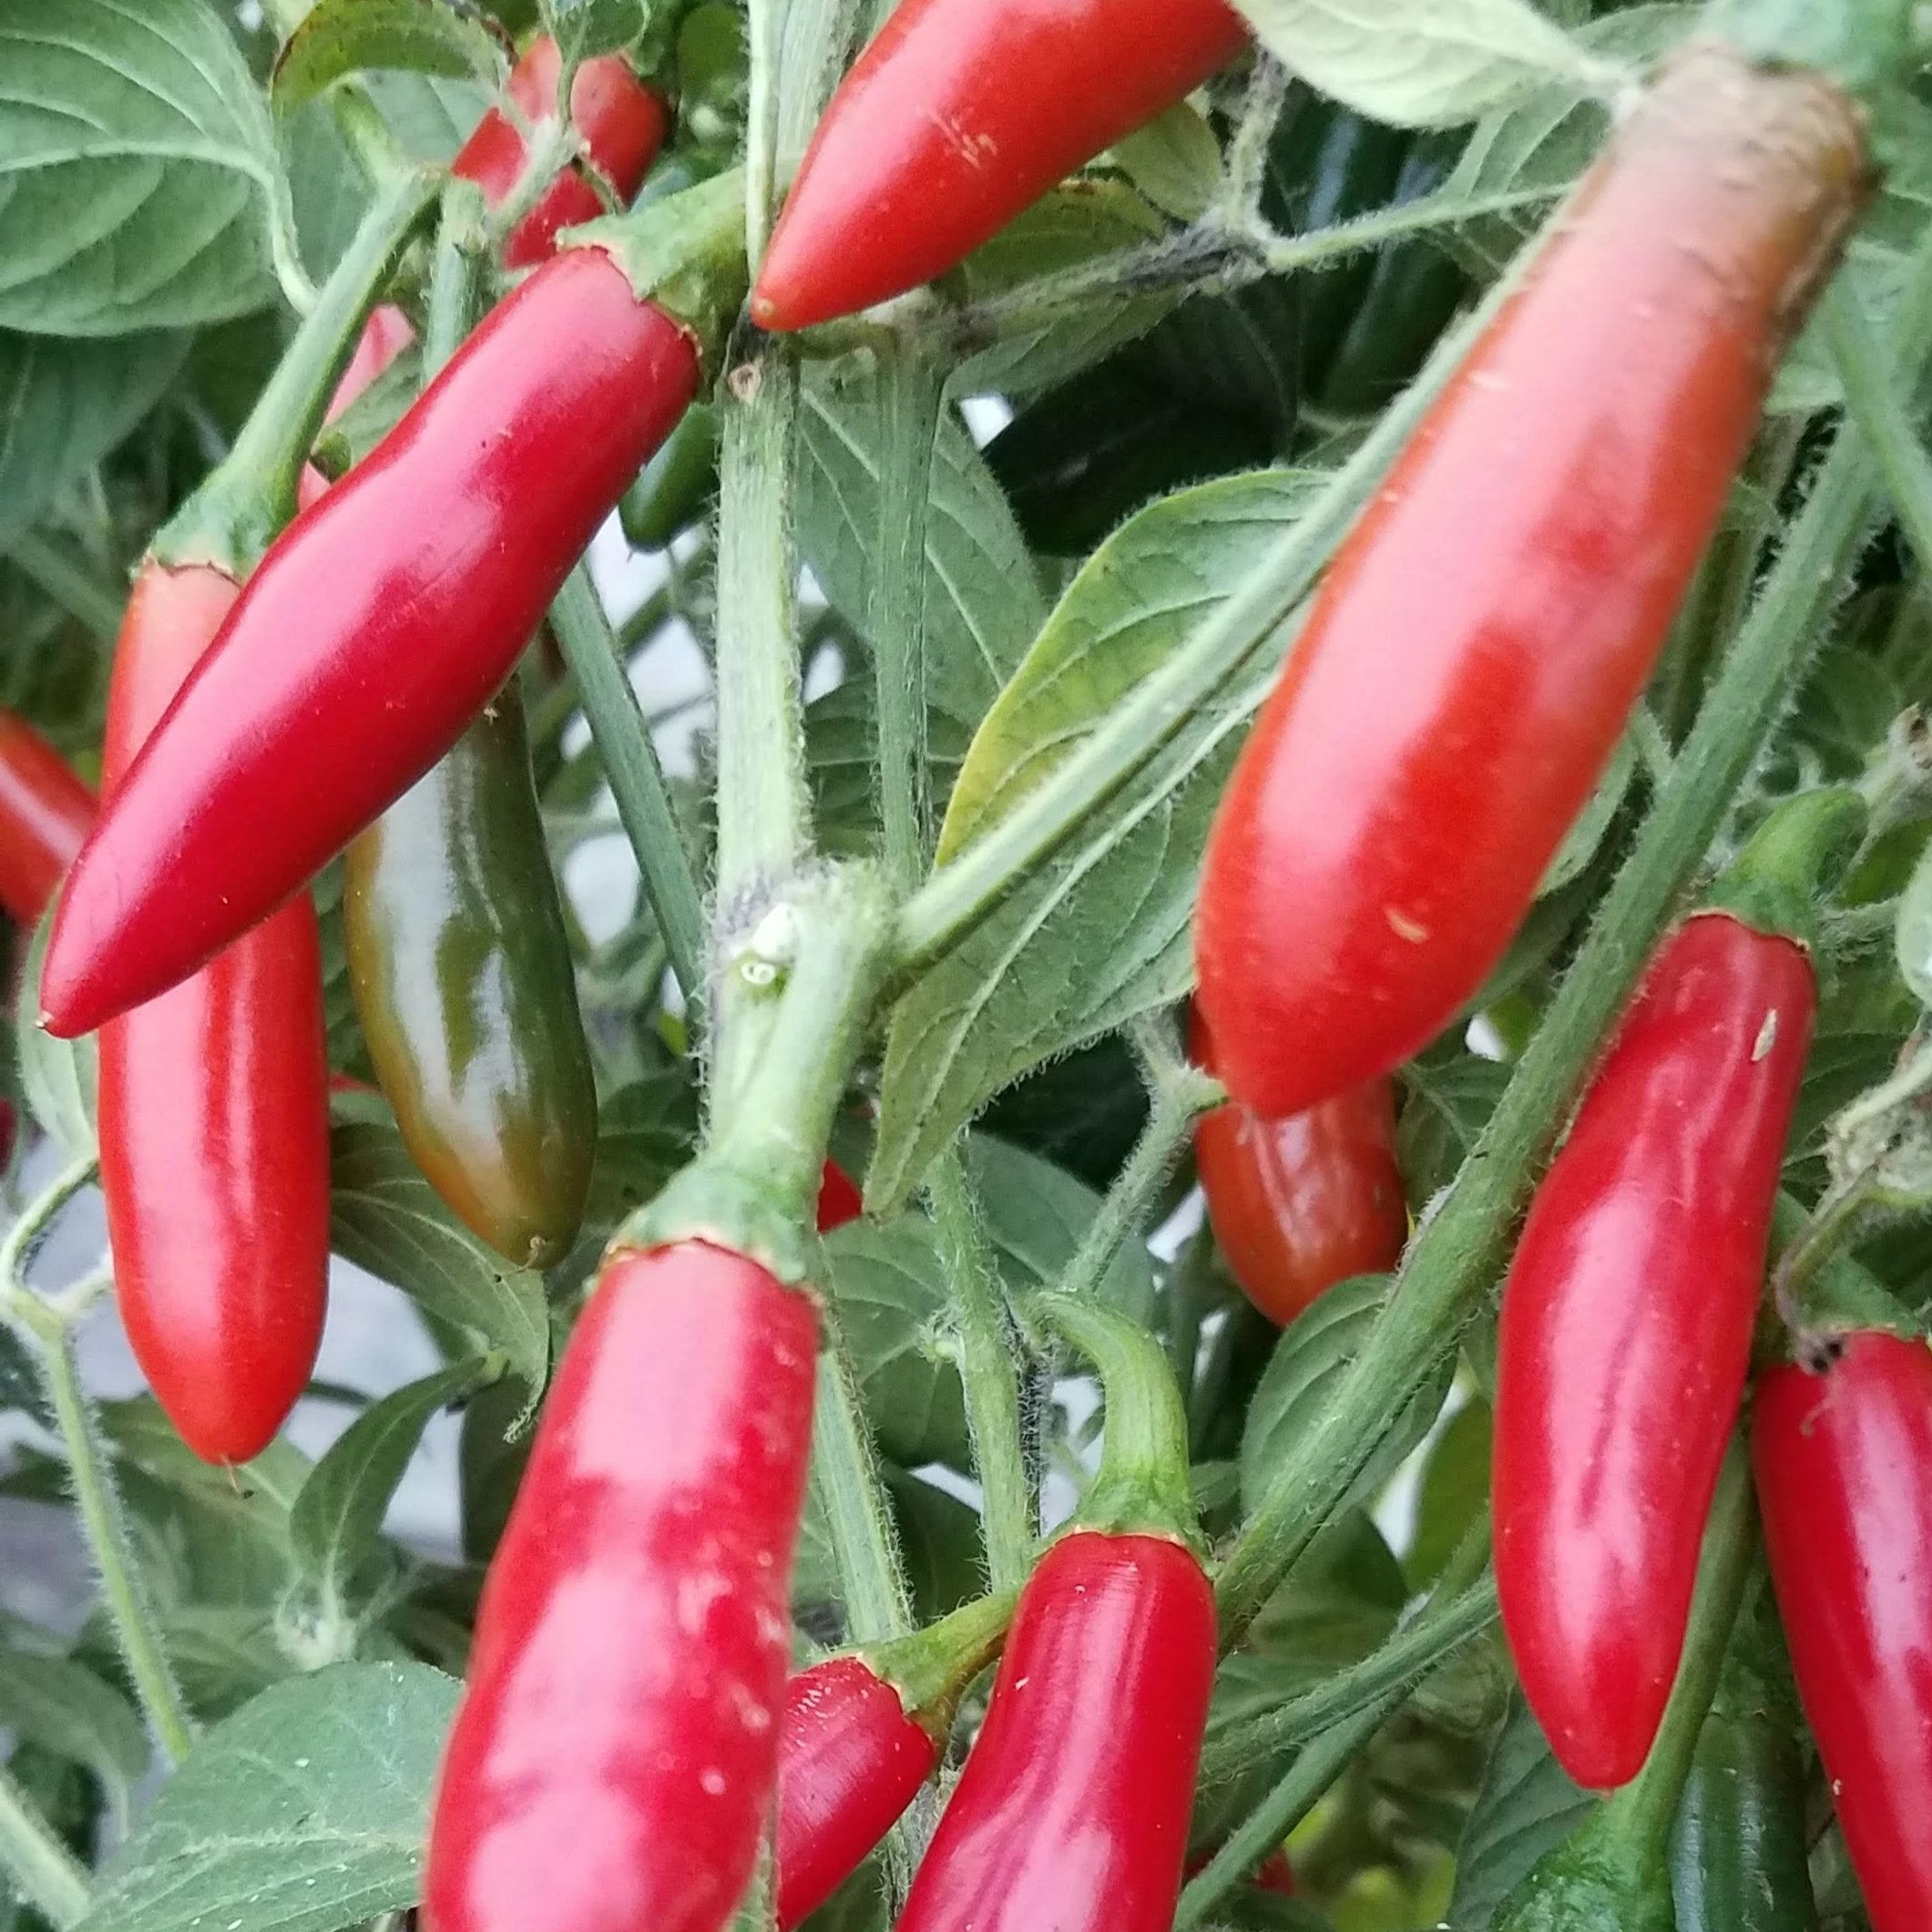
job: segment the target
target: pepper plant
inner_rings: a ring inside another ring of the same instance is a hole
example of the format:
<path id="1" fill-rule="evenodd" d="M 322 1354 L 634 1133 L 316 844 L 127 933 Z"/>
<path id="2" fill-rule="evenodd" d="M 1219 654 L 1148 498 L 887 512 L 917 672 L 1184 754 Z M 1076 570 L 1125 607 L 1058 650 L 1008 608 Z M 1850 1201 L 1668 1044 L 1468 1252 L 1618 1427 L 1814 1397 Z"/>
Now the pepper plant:
<path id="1" fill-rule="evenodd" d="M 13 953 L 0 1255 L 1 1528 L 78 1538 L 98 1600 L 51 1615 L 27 1564 L 0 1565 L 0 1925 L 106 1932 L 741 1932 L 1917 1928 L 1932 1921 L 1932 260 L 1924 12 L 1898 0 L 1401 0 L 1370 10 L 1303 0 L 140 0 L 0 1 L 0 901 Z M 376 1275 L 434 1372 L 383 1388 L 318 1380 L 331 1256 Z M 399 1486 L 456 1431 L 448 1540 L 385 1528 Z M 83 1329 L 120 1321 L 146 1385 L 107 1400 L 81 1374 Z M 109 1239 L 97 1268 L 53 1269 L 46 1237 L 97 1187 Z"/>

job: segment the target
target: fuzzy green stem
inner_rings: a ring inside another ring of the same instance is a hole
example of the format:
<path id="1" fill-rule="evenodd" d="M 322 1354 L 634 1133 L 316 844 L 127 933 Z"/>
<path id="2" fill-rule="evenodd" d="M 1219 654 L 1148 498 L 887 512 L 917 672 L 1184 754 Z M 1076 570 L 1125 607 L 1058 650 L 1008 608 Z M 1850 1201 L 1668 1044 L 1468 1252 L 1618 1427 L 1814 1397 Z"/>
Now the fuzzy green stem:
<path id="1" fill-rule="evenodd" d="M 1224 1098 L 1221 1085 L 1183 1061 L 1156 1071 L 1152 1083 L 1150 1118 L 1128 1160 L 1109 1189 L 1058 1285 L 1062 1293 L 1080 1300 L 1095 1294 L 1126 1241 L 1140 1232 L 1150 1207 L 1185 1149 L 1196 1119 Z"/>
<path id="2" fill-rule="evenodd" d="M 244 581 L 276 535 L 295 515 L 300 477 L 340 376 L 353 353 L 366 316 L 383 291 L 414 232 L 437 201 L 438 179 L 426 170 L 403 174 L 370 209 L 259 398 L 227 456 L 155 538 L 150 552 L 163 565 L 209 564 Z"/>
<path id="3" fill-rule="evenodd" d="M 1382 417 L 1363 445 L 1235 589 L 1084 741 L 989 830 L 933 874 L 902 910 L 897 948 L 899 970 L 910 974 L 943 952 L 997 905 L 1007 891 L 1146 762 L 1243 663 L 1299 603 L 1500 301 L 1506 277 L 1475 314 L 1444 340 L 1422 373 Z"/>
<path id="4" fill-rule="evenodd" d="M 1932 461 L 1917 435 L 1855 290 L 1847 278 L 1840 276 L 1827 289 L 1821 306 L 1825 331 L 1844 388 L 1847 408 L 1872 447 L 1889 498 L 1922 571 L 1932 569 Z"/>
<path id="5" fill-rule="evenodd" d="M 1493 1621 L 1497 1612 L 1494 1579 L 1485 1576 L 1490 1544 L 1486 1522 L 1467 1535 L 1442 1574 L 1427 1607 L 1408 1628 L 1366 1661 L 1271 1715 L 1278 1719 L 1299 1704 L 1309 1707 L 1308 1729 L 1293 1734 L 1310 1738 L 1294 1762 L 1181 1894 L 1174 1923 L 1175 1932 L 1188 1932 L 1257 1866 L 1308 1812 L 1406 1696 L 1417 1675 Z M 1211 1755 L 1203 1755 L 1203 1781 L 1212 1781 Z M 1334 1714 L 1320 1714 L 1324 1700 Z"/>
<path id="6" fill-rule="evenodd" d="M 1099 1467 L 1073 1520 L 1076 1527 L 1118 1532 L 1137 1531 L 1170 1535 L 1191 1546 L 1197 1541 L 1196 1518 L 1190 1481 L 1187 1417 L 1163 1351 L 1147 1330 L 1115 1311 L 1062 1294 L 1044 1293 L 1028 1298 L 1027 1312 L 1088 1357 L 1099 1375 L 1105 1399 L 1103 1447 Z"/>
<path id="7" fill-rule="evenodd" d="M 104 1445 L 80 1383 L 66 1325 L 28 1299 L 22 1303 L 22 1322 L 35 1333 L 39 1363 L 67 1457 L 69 1480 L 103 1588 L 118 1644 L 136 1693 L 164 1753 L 179 1763 L 193 1746 L 194 1727 L 169 1664 Z"/>
<path id="8" fill-rule="evenodd" d="M 813 1477 L 825 1512 L 844 1606 L 847 1633 L 854 1642 L 866 1643 L 907 1637 L 915 1626 L 893 1514 L 864 1406 L 863 1392 L 833 1303 L 828 1300 L 821 1314 L 823 1340 L 814 1414 Z"/>
<path id="9" fill-rule="evenodd" d="M 1775 567 L 1712 689 L 1695 726 L 1532 1043 L 1443 1206 L 1412 1243 L 1395 1291 L 1321 1416 L 1293 1446 L 1228 1557 L 1218 1585 L 1224 1641 L 1234 1642 L 1354 1482 L 1385 1426 L 1433 1373 L 1499 1273 L 1512 1221 L 1599 1048 L 1803 670 L 1869 527 L 1875 474 L 1860 432 L 1842 424 Z M 1932 323 L 1932 250 L 1926 250 L 1900 307 L 1899 336 L 1920 367 Z"/>
<path id="10" fill-rule="evenodd" d="M 493 252 L 483 191 L 474 183 L 454 176 L 444 184 L 440 199 L 439 224 L 431 272 L 421 374 L 425 384 L 454 357 L 489 308 Z"/>
<path id="11" fill-rule="evenodd" d="M 1204 1787 L 1236 1777 L 1254 1765 L 1292 1749 L 1395 1692 L 1405 1691 L 1457 1650 L 1494 1625 L 1499 1611 L 1494 1576 L 1484 1575 L 1462 1587 L 1445 1572 L 1450 1588 L 1437 1588 L 1427 1609 L 1368 1658 L 1284 1699 L 1278 1706 L 1211 1730 L 1202 1754 L 1200 1781 Z M 1486 1544 L 1477 1552 L 1474 1566 L 1480 1572 Z"/>
<path id="12" fill-rule="evenodd" d="M 966 1416 L 982 1493 L 982 1519 L 989 1577 L 995 1590 L 1017 1590 L 1027 1575 L 1037 1538 L 1036 1501 L 1027 1466 L 1016 1365 L 1023 1358 L 1024 1348 L 993 1262 L 957 1146 L 944 1152 L 933 1165 L 928 1184 L 936 1233 L 956 1324 Z"/>
<path id="13" fill-rule="evenodd" d="M 1590 1828 L 1638 1871 L 1654 1868 L 1664 1856 L 1680 1795 L 1690 1773 L 1697 1741 L 1715 1693 L 1756 1548 L 1756 1528 L 1748 1461 L 1740 1440 L 1734 1439 L 1713 1499 L 1681 1664 L 1657 1736 L 1638 1776 L 1606 1800 Z"/>
<path id="14" fill-rule="evenodd" d="M 64 1928 L 84 1917 L 88 1900 L 89 1875 L 46 1823 L 4 1764 L 0 1764 L 0 1865 L 24 1898 L 57 1928 Z"/>
<path id="15" fill-rule="evenodd" d="M 859 1653 L 870 1670 L 898 1692 L 907 1712 L 943 1743 L 963 1694 L 1001 1649 L 1016 1607 L 1017 1594 L 1008 1591 L 976 1599 L 921 1630 L 893 1642 L 863 1646 Z"/>
<path id="16" fill-rule="evenodd" d="M 638 862 L 645 893 L 665 942 L 672 970 L 689 1003 L 700 1003 L 704 996 L 704 934 L 702 904 L 691 855 L 671 799 L 670 788 L 614 634 L 587 570 L 579 565 L 569 576 L 551 608 L 550 619 L 620 819 Z"/>
<path id="17" fill-rule="evenodd" d="M 792 872 L 809 846 L 809 803 L 803 768 L 802 710 L 794 634 L 795 557 L 792 538 L 792 463 L 798 404 L 796 363 L 776 344 L 768 344 L 752 358 L 731 368 L 724 385 L 718 575 L 718 884 L 724 902 Z"/>
<path id="18" fill-rule="evenodd" d="M 8 559 L 100 642 L 111 648 L 117 643 L 124 601 L 111 592 L 95 573 L 76 560 L 65 547 L 39 532 L 25 531 L 7 538 L 4 550 Z"/>
<path id="19" fill-rule="evenodd" d="M 931 828 L 925 625 L 927 519 L 933 453 L 943 383 L 937 366 L 908 351 L 881 356 L 876 378 L 881 405 L 879 547 L 874 551 L 868 625 L 875 680 L 877 746 L 876 773 L 886 875 L 898 892 L 909 892 L 917 884 L 930 861 Z"/>

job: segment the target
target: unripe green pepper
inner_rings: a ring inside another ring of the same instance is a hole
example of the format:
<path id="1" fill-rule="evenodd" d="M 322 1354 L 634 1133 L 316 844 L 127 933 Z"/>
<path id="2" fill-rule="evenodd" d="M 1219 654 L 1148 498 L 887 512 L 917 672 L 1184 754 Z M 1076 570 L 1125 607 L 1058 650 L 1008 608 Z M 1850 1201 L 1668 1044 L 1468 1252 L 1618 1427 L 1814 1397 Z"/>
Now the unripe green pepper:
<path id="1" fill-rule="evenodd" d="M 466 731 L 451 751 L 347 850 L 342 915 L 352 987 L 374 1068 L 414 1159 L 448 1205 L 479 1236 L 516 1262 L 544 1267 L 560 1259 L 577 1233 L 588 1185 L 598 1120 L 592 1069 L 579 1017 L 568 939 L 533 787 L 523 711 L 513 682 Z"/>
<path id="2" fill-rule="evenodd" d="M 618 506 L 625 537 L 639 549 L 661 549 L 702 516 L 716 489 L 721 424 L 717 410 L 708 403 L 693 403 L 671 434 L 649 461 Z"/>
<path id="3" fill-rule="evenodd" d="M 1815 1932 L 1817 1918 L 1807 1866 L 1803 1768 L 1791 1728 L 1767 1714 L 1731 1716 L 1715 1710 L 1705 1721 L 1672 1833 L 1670 1870 L 1678 1932 Z"/>

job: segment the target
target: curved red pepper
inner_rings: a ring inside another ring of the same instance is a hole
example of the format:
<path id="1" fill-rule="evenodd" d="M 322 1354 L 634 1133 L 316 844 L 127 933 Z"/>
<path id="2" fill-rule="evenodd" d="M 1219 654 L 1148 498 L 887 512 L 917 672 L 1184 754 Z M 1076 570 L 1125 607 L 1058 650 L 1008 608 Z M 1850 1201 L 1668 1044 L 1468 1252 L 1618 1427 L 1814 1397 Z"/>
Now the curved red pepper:
<path id="1" fill-rule="evenodd" d="M 1812 1031 L 1817 993 L 1809 959 L 1800 946 L 1717 912 L 1691 918 L 1660 950 L 1533 1204 L 1502 1297 L 1494 1454 L 1495 1564 L 1504 1622 L 1527 1698 L 1564 1768 L 1584 1786 L 1612 1787 L 1633 1777 L 1647 1755 L 1677 1672 L 1706 1516 L 1743 1389 L 1780 1169 Z"/>
<path id="2" fill-rule="evenodd" d="M 1209 841 L 1196 926 L 1200 994 L 1233 1095 L 1263 1115 L 1283 1117 L 1392 1068 L 1446 1025 L 1504 952 L 1567 828 L 1590 794 L 1650 670 L 1755 423 L 1771 373 L 1861 201 L 1866 158 L 1857 113 L 1816 75 L 1761 69 L 1709 43 L 1673 59 L 1553 224 L 1536 260 L 1417 432 L 1338 555 L 1224 793 Z"/>
<path id="3" fill-rule="evenodd" d="M 1753 1402 L 1753 1457 L 1774 1587 L 1804 1708 L 1812 1727 L 1875 1932 L 1917 1932 L 1932 1923 L 1932 1355 L 1922 1342 L 1867 1333 L 1848 1337 L 1839 1360 L 1821 1377 L 1784 1365 L 1763 1377 Z"/>
<path id="4" fill-rule="evenodd" d="M 789 1646 L 788 1580 L 809 1456 L 818 1323 L 812 1303 L 745 1257 L 699 1242 L 621 1255 L 606 1268 L 558 1368 L 480 1608 L 465 1694 L 446 1749 L 434 1803 L 424 1895 L 429 1922 L 442 1932 L 721 1932 L 750 1879 L 772 1798 Z"/>
<path id="5" fill-rule="evenodd" d="M 117 1298 L 134 1354 L 162 1407 L 189 1446 L 208 1461 L 245 1461 L 269 1445 L 306 1385 L 320 1344 L 326 1303 L 330 1205 L 326 1050 L 318 921 L 305 894 L 243 936 L 188 981 L 103 1027 L 99 1039 L 98 1140 Z M 104 793 L 111 798 L 124 771 L 240 595 L 231 578 L 205 565 L 172 569 L 148 561 L 128 604 L 117 648 L 104 749 Z"/>
<path id="6" fill-rule="evenodd" d="M 284 902 L 441 756 L 503 681 L 595 528 L 694 395 L 700 366 L 690 339 L 664 312 L 637 297 L 621 269 L 598 248 L 556 256 L 493 312 L 380 446 L 276 540 L 217 638 L 123 782 L 74 867 L 43 975 L 43 1003 L 50 1029 L 69 1037 L 166 989 Z"/>
<path id="7" fill-rule="evenodd" d="M 1217 1632 L 1211 1591 L 1197 1560 L 1182 1545 L 1157 1537 L 1079 1531 L 1062 1538 L 1043 1557 L 1021 1595 L 981 1733 L 912 1887 L 897 1932 L 1169 1932 L 1181 1884 L 1199 1753 L 1215 1667 Z"/>
<path id="8" fill-rule="evenodd" d="M 778 1746 L 777 1912 L 780 1932 L 789 1932 L 820 1906 L 874 1849 L 935 1768 L 940 1745 L 906 1711 L 899 1692 L 854 1655 L 830 1659 L 794 1677 L 788 1687 Z"/>
<path id="9" fill-rule="evenodd" d="M 54 747 L 31 725 L 14 712 L 0 710 L 0 907 L 22 927 L 36 924 L 95 823 L 95 796 Z"/>
<path id="10" fill-rule="evenodd" d="M 869 306 L 943 274 L 1074 170 L 1187 95 L 1248 44 L 1244 23 L 1220 0 L 905 0 L 860 57 L 821 118 L 772 238 L 751 301 L 753 319 L 769 330 L 795 330 Z"/>
<path id="11" fill-rule="evenodd" d="M 1399 1260 L 1407 1234 L 1407 1208 L 1395 1153 L 1395 1120 L 1393 1089 L 1385 1078 L 1345 1091 L 1283 1120 L 1264 1120 L 1234 1102 L 1205 1114 L 1195 1125 L 1196 1164 L 1216 1242 L 1246 1297 L 1268 1319 L 1284 1326 L 1326 1289 L 1349 1276 L 1388 1270 Z M 1215 1065 L 1212 1043 L 1198 1014 L 1190 1033 L 1192 1055 L 1211 1073 Z"/>

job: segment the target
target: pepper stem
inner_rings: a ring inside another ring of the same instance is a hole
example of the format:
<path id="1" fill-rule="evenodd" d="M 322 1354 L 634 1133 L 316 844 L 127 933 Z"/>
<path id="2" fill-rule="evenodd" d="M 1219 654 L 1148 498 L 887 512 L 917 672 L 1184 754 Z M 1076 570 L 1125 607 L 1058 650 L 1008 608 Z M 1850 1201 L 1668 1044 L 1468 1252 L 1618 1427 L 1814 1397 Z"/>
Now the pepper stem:
<path id="1" fill-rule="evenodd" d="M 943 1740 L 949 1732 L 959 1702 L 974 1681 L 1000 1651 L 1016 1607 L 1017 1592 L 1006 1590 L 977 1599 L 920 1631 L 900 1639 L 862 1648 L 855 1653 L 873 1673 L 897 1692 L 908 1715 L 936 1739 Z"/>
<path id="2" fill-rule="evenodd" d="M 246 579 L 278 533 L 295 516 L 300 474 L 324 417 L 335 385 L 354 352 L 364 321 L 388 281 L 414 230 L 436 200 L 437 177 L 424 169 L 401 176 L 370 209 L 267 384 L 228 455 L 154 540 L 150 555 L 165 567 L 210 565 L 240 582 Z"/>
<path id="3" fill-rule="evenodd" d="M 1059 1294 L 1044 1293 L 1029 1298 L 1027 1311 L 1089 1357 L 1100 1374 L 1106 1402 L 1103 1446 L 1099 1470 L 1070 1527 L 1120 1532 L 1141 1530 L 1170 1536 L 1193 1549 L 1200 1549 L 1189 1470 L 1187 1416 L 1160 1344 L 1138 1325 L 1112 1310 Z"/>
<path id="4" fill-rule="evenodd" d="M 1867 802 L 1855 786 L 1836 786 L 1812 791 L 1783 802 L 1764 820 L 1706 897 L 1707 907 L 1727 912 L 1760 931 L 1791 936 L 1815 952 L 1818 934 L 1817 902 L 1837 884 L 1859 851 L 1868 820 Z"/>

